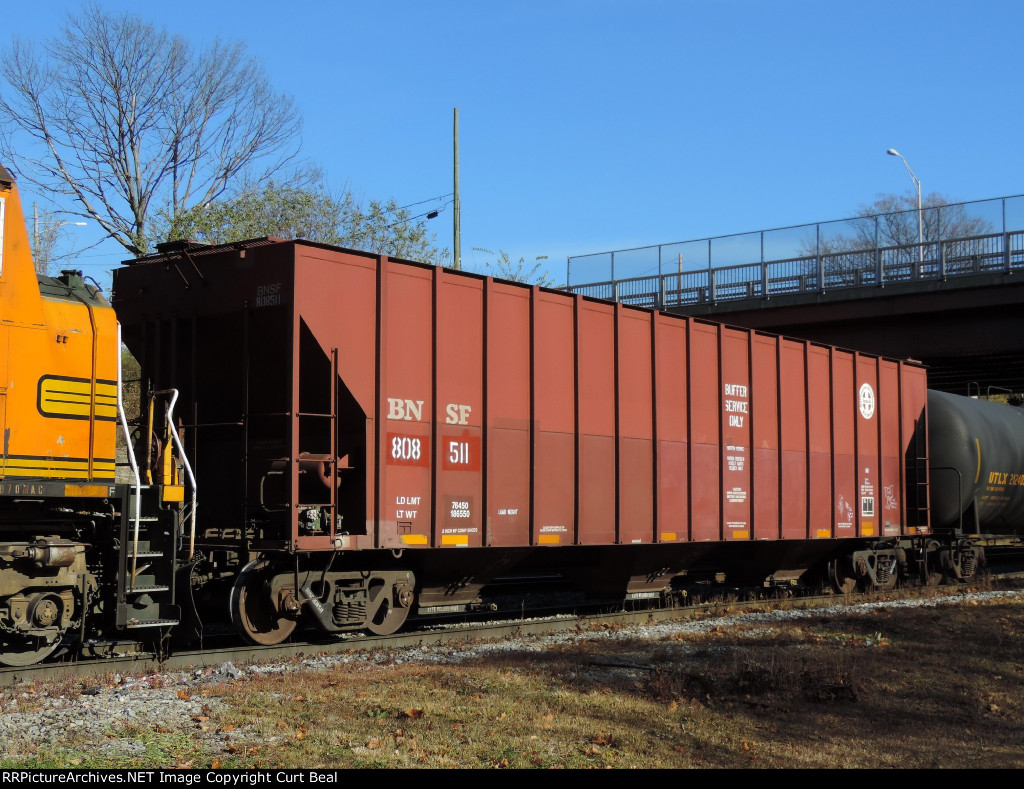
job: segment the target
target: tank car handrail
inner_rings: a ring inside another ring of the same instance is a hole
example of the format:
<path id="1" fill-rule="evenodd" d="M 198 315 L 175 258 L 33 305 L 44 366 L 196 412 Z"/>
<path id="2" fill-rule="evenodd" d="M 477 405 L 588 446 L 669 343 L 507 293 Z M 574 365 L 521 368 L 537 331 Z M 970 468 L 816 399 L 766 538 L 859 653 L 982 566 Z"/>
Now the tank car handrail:
<path id="1" fill-rule="evenodd" d="M 991 399 L 994 390 L 1001 393 L 1012 394 L 1014 390 L 1003 387 L 992 385 L 988 385 L 986 389 L 986 399 Z"/>
<path id="2" fill-rule="evenodd" d="M 133 590 L 137 571 L 137 551 L 140 525 L 141 497 L 141 479 L 139 469 L 135 455 L 123 403 L 123 395 L 122 364 L 120 351 L 121 345 L 121 324 L 117 322 L 117 346 L 118 350 L 117 363 L 117 408 L 119 417 L 125 436 L 127 452 L 130 466 L 133 472 L 134 479 L 133 492 L 134 507 L 132 571 L 128 588 Z"/>
<path id="3" fill-rule="evenodd" d="M 959 468 L 948 466 L 938 466 L 930 468 L 932 472 L 939 471 L 952 471 L 957 475 L 958 479 L 957 491 L 958 495 L 958 523 L 956 533 L 958 537 L 963 535 L 963 514 L 964 510 L 963 503 L 963 495 L 962 480 L 963 476 Z"/>
<path id="4" fill-rule="evenodd" d="M 156 392 L 153 394 L 169 394 L 171 398 L 166 413 L 166 419 L 169 429 L 169 433 L 182 461 L 191 487 L 192 495 L 190 518 L 190 528 L 189 559 L 194 555 L 197 499 L 196 481 L 190 464 L 173 421 L 173 412 L 179 393 L 177 389 L 169 389 Z"/>

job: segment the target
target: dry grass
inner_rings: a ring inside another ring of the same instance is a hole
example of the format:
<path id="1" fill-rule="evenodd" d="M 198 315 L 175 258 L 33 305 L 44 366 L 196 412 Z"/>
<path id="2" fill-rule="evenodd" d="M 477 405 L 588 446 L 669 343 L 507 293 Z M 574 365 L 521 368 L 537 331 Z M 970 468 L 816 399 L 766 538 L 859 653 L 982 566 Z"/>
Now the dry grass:
<path id="1" fill-rule="evenodd" d="M 227 703 L 227 709 L 195 724 L 218 735 L 198 742 L 170 734 L 158 762 L 138 766 L 422 768 L 828 768 L 865 767 L 1024 768 L 1024 602 L 1002 603 L 885 610 L 841 618 L 824 616 L 760 628 L 727 628 L 708 634 L 652 642 L 599 639 L 537 652 L 496 653 L 456 665 L 398 663 L 259 677 L 202 691 Z M 61 760 L 40 753 L 41 765 L 58 766 Z"/>

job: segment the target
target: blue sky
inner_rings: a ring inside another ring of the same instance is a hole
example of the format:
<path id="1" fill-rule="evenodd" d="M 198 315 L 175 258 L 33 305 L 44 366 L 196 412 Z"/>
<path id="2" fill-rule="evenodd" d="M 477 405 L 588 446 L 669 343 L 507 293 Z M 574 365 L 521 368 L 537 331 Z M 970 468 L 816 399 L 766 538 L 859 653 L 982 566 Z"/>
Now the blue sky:
<path id="1" fill-rule="evenodd" d="M 566 256 L 847 217 L 883 193 L 913 190 L 902 162 L 884 153 L 893 146 L 907 158 L 927 193 L 938 192 L 955 201 L 1024 193 L 1024 148 L 1021 144 L 1021 68 L 1017 38 L 1024 27 L 1024 2 L 975 2 L 679 0 L 526 0 L 492 3 L 451 0 L 370 2 L 179 0 L 173 3 L 104 0 L 107 10 L 127 10 L 200 44 L 217 37 L 240 40 L 262 61 L 274 87 L 293 96 L 304 118 L 303 152 L 324 168 L 332 182 L 362 197 L 413 203 L 452 191 L 452 112 L 459 107 L 463 266 L 477 269 L 488 257 L 472 248 L 506 249 L 515 259 L 546 255 L 554 279 L 563 280 Z M 55 31 L 65 12 L 77 12 L 79 2 L 7 3 L 0 44 L 15 35 L 40 41 Z M 77 263 L 98 278 L 125 255 L 113 244 L 84 254 Z M 440 245 L 451 247 L 451 209 L 430 222 Z M 93 242 L 97 229 L 69 228 Z"/>

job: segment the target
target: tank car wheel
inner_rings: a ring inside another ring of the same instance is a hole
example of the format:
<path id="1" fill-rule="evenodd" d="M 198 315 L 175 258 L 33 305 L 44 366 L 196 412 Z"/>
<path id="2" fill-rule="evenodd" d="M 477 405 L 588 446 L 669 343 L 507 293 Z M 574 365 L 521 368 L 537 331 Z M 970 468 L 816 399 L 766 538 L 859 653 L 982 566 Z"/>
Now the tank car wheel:
<path id="1" fill-rule="evenodd" d="M 238 633 L 250 643 L 258 645 L 275 645 L 283 642 L 293 633 L 298 621 L 280 613 L 275 605 L 271 583 L 274 575 L 270 562 L 265 559 L 256 559 L 243 568 L 236 579 L 231 592 L 230 605 L 231 620 Z"/>
<path id="2" fill-rule="evenodd" d="M 58 635 L 52 643 L 46 643 L 45 639 L 39 637 L 19 636 L 8 634 L 0 639 L 0 664 L 14 667 L 29 666 L 37 663 L 52 655 L 62 644 L 62 640 Z"/>
<path id="3" fill-rule="evenodd" d="M 828 577 L 833 589 L 838 593 L 846 595 L 852 594 L 856 591 L 858 583 L 857 579 L 849 569 L 849 564 L 848 557 L 840 557 L 829 561 L 828 566 Z"/>
<path id="4" fill-rule="evenodd" d="M 367 630 L 376 635 L 385 636 L 395 633 L 403 626 L 408 616 L 412 600 L 412 591 L 403 585 L 396 585 L 385 583 L 370 587 L 369 594 L 369 606 L 373 613 L 367 618 L 366 625 Z"/>

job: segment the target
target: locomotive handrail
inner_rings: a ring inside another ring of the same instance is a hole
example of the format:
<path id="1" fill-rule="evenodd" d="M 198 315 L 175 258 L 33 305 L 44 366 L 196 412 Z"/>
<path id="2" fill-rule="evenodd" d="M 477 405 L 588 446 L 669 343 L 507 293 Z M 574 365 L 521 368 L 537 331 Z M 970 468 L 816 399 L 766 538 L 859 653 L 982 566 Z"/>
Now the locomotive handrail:
<path id="1" fill-rule="evenodd" d="M 131 435 L 124 408 L 122 395 L 123 389 L 121 356 L 118 352 L 117 363 L 117 408 L 120 421 L 124 432 L 129 463 L 134 475 L 133 495 L 134 501 L 133 550 L 132 570 L 130 580 L 129 589 L 134 589 L 135 579 L 137 571 L 137 551 L 140 523 L 141 499 L 141 478 L 131 439 Z M 117 322 L 117 348 L 121 349 L 121 324 Z"/>
<path id="2" fill-rule="evenodd" d="M 169 389 L 156 392 L 153 394 L 169 394 L 171 398 L 167 409 L 166 418 L 171 438 L 178 452 L 185 469 L 190 485 L 192 494 L 190 521 L 189 559 L 194 555 L 197 500 L 196 480 L 173 421 L 173 412 L 179 393 L 177 389 Z M 136 528 L 136 540 L 137 538 L 137 526 Z"/>

